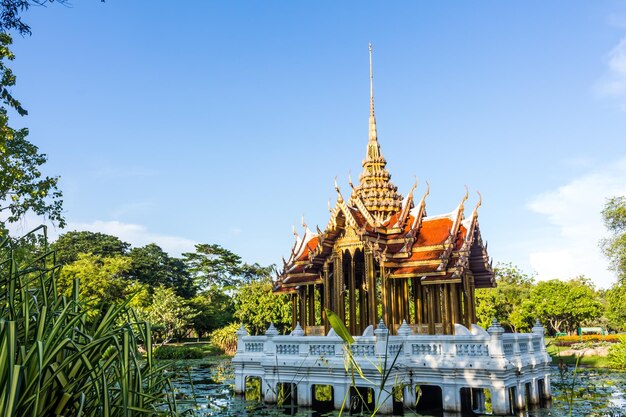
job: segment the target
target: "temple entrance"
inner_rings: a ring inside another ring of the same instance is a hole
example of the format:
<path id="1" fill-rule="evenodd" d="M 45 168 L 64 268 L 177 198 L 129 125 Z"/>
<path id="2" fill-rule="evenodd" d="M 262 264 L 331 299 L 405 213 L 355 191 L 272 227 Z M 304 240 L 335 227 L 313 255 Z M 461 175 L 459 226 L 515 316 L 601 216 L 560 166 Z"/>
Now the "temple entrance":
<path id="1" fill-rule="evenodd" d="M 245 393 L 244 398 L 248 401 L 262 401 L 262 381 L 260 377 L 248 376 L 245 380 Z"/>
<path id="2" fill-rule="evenodd" d="M 350 387 L 350 414 L 356 414 L 371 413 L 375 410 L 375 405 L 374 390 L 368 387 Z"/>
<path id="3" fill-rule="evenodd" d="M 334 391 L 332 385 L 325 385 L 315 384 L 311 386 L 311 391 L 312 401 L 311 403 L 313 410 L 319 413 L 325 413 L 330 412 L 334 410 Z"/>
<path id="4" fill-rule="evenodd" d="M 425 414 L 434 412 L 438 412 L 443 409 L 443 400 L 441 387 L 432 385 L 418 385 L 416 388 L 416 394 L 417 402 L 415 411 L 418 413 L 423 413 Z"/>

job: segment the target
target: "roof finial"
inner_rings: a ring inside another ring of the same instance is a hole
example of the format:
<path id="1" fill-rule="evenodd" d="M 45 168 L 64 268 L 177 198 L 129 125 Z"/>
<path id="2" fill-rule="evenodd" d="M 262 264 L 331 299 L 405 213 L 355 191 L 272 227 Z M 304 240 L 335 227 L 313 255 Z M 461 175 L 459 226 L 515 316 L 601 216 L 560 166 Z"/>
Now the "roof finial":
<path id="1" fill-rule="evenodd" d="M 373 72 L 372 55 L 373 47 L 370 41 L 369 45 L 370 83 L 370 108 L 369 131 L 369 141 L 377 141 L 377 134 L 376 123 L 374 113 L 374 103 L 373 80 Z"/>

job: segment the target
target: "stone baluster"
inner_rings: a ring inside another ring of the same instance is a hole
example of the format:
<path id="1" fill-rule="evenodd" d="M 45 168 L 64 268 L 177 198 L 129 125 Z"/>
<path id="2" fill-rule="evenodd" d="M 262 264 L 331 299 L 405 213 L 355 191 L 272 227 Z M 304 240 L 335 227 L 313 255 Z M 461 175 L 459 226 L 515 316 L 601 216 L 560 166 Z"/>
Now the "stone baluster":
<path id="1" fill-rule="evenodd" d="M 271 322 L 268 328 L 265 333 L 266 337 L 266 342 L 264 343 L 264 347 L 263 351 L 266 356 L 274 356 L 276 353 L 276 347 L 273 338 L 279 334 L 277 330 Z"/>
<path id="2" fill-rule="evenodd" d="M 237 339 L 237 352 L 242 353 L 246 352 L 245 351 L 245 345 L 243 339 L 244 336 L 248 336 L 249 334 L 246 330 L 242 324 L 238 330 L 236 331 Z"/>
<path id="3" fill-rule="evenodd" d="M 532 333 L 534 337 L 536 337 L 540 339 L 540 348 L 541 352 L 545 353 L 546 352 L 544 339 L 544 332 L 545 330 L 539 320 L 536 320 L 536 322 L 532 329 Z"/>
<path id="4" fill-rule="evenodd" d="M 412 331 L 405 320 L 403 320 L 401 325 L 398 330 L 398 336 L 402 337 L 403 345 L 402 349 L 403 356 L 411 356 L 411 349 L 409 341 L 408 343 L 408 338 L 412 333 Z"/>
<path id="5" fill-rule="evenodd" d="M 504 356 L 503 338 L 504 330 L 495 318 L 494 318 L 491 326 L 487 330 L 491 337 L 489 344 L 489 348 L 490 356 L 496 358 L 503 358 Z"/>
<path id="6" fill-rule="evenodd" d="M 388 346 L 387 340 L 388 342 L 389 331 L 385 325 L 382 318 L 378 324 L 377 328 L 374 332 L 376 343 L 376 356 L 380 357 L 388 354 L 387 350 Z"/>

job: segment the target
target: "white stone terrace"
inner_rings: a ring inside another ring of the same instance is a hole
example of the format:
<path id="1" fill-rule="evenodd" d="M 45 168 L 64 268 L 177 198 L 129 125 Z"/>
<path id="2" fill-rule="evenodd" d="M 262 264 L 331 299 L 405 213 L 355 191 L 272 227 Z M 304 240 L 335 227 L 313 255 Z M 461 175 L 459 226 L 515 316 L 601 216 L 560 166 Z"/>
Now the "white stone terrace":
<path id="1" fill-rule="evenodd" d="M 416 404 L 416 389 L 425 387 L 436 388 L 427 393 L 441 393 L 440 404 L 444 411 L 455 412 L 472 410 L 481 412 L 484 402 L 484 390 L 490 390 L 493 414 L 504 415 L 550 398 L 549 356 L 546 352 L 543 336 L 544 330 L 540 324 L 535 325 L 530 334 L 506 333 L 495 320 L 487 332 L 476 324 L 469 329 L 456 323 L 454 335 L 433 335 L 413 334 L 406 322 L 399 328 L 397 336 L 390 336 L 388 330 L 381 321 L 375 331 L 371 325 L 350 347 L 354 359 L 362 370 L 363 377 L 356 372 L 353 384 L 346 354 L 348 346 L 332 329 L 327 336 L 306 336 L 299 326 L 289 335 L 279 335 L 272 324 L 263 336 L 250 336 L 242 327 L 238 332 L 238 349 L 233 361 L 235 369 L 235 392 L 242 395 L 245 391 L 247 377 L 261 378 L 261 393 L 265 402 L 272 403 L 277 401 L 278 384 L 292 384 L 297 395 L 297 406 L 313 406 L 314 385 L 332 385 L 334 408 L 340 409 L 352 385 L 373 390 L 377 411 L 382 414 L 391 414 L 394 405 L 391 393 L 394 386 L 402 389 L 404 407 L 414 408 Z M 380 383 L 387 372 L 389 376 L 384 384 Z"/>

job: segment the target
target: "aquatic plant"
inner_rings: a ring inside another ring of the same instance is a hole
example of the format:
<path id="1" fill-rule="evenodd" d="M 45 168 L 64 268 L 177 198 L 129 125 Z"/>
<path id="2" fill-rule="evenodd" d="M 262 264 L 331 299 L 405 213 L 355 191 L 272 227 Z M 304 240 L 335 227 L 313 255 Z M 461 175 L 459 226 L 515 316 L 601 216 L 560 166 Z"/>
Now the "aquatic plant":
<path id="1" fill-rule="evenodd" d="M 0 415 L 7 417 L 79 416 L 118 417 L 152 416 L 165 414 L 177 415 L 176 402 L 162 368 L 153 364 L 151 327 L 149 323 L 138 321 L 126 304 L 103 306 L 104 315 L 97 322 L 88 323 L 85 306 L 78 297 L 79 280 L 74 281 L 72 297 L 60 296 L 56 286 L 60 267 L 56 261 L 55 253 L 47 248 L 45 227 L 40 227 L 23 239 L 14 240 L 9 238 L 0 243 Z M 42 245 L 28 243 L 38 240 L 31 237 L 36 233 L 43 234 Z M 140 345 L 144 346 L 146 357 L 142 358 L 138 350 Z"/>

